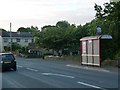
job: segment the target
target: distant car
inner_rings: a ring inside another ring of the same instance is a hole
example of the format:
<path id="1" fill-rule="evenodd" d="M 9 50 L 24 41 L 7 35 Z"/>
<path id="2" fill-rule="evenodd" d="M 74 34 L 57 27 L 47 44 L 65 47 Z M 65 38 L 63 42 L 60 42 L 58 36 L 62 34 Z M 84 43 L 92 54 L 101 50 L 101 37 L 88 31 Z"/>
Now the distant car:
<path id="1" fill-rule="evenodd" d="M 13 69 L 15 72 L 17 70 L 16 61 L 16 60 L 13 54 L 11 53 L 0 53 L 0 67 L 2 71 L 6 69 Z"/>

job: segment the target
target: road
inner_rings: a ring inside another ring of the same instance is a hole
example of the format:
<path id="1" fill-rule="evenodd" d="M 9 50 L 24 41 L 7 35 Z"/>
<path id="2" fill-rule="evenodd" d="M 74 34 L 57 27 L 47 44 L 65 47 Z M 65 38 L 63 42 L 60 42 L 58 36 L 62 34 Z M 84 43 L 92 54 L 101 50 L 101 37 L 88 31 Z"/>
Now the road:
<path id="1" fill-rule="evenodd" d="M 17 71 L 11 71 L 13 70 L 3 72 L 2 75 L 2 88 L 89 88 L 101 90 L 108 90 L 113 88 L 118 88 L 118 72 L 114 71 L 110 71 L 102 68 L 94 67 L 90 67 L 78 65 L 71 65 L 73 64 L 65 61 L 50 60 L 34 59 L 17 58 Z M 116 89 L 112 89 L 114 90 Z"/>

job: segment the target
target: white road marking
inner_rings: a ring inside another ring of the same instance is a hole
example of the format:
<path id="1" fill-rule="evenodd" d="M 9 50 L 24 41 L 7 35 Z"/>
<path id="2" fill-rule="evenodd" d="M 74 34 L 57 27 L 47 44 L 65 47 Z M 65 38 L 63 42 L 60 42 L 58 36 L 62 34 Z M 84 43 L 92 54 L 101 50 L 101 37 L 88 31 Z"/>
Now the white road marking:
<path id="1" fill-rule="evenodd" d="M 37 72 L 38 70 L 30 68 L 26 68 L 26 69 Z"/>
<path id="2" fill-rule="evenodd" d="M 77 82 L 77 83 L 87 86 L 94 88 L 100 89 L 103 90 L 108 90 L 94 85 L 93 85 L 82 82 Z"/>
<path id="3" fill-rule="evenodd" d="M 17 67 L 23 68 L 22 67 L 24 66 L 17 65 Z"/>
<path id="4" fill-rule="evenodd" d="M 41 73 L 44 75 L 51 75 L 64 77 L 70 78 L 74 78 L 76 77 L 66 75 L 60 74 L 48 73 Z"/>
<path id="5" fill-rule="evenodd" d="M 101 68 L 97 69 L 98 68 L 87 67 L 85 66 L 83 67 L 75 65 L 65 65 L 68 67 L 79 68 L 89 70 L 93 70 L 106 72 L 110 72 L 111 71 L 107 70 Z"/>

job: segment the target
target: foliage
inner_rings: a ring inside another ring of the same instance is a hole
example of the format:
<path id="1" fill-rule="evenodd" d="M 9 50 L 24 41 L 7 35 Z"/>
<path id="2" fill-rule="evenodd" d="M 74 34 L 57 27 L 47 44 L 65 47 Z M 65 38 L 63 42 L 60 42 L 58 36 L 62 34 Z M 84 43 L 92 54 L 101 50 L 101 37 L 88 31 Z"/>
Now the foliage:
<path id="1" fill-rule="evenodd" d="M 16 43 L 12 43 L 12 51 L 15 51 L 22 48 L 21 47 L 20 45 Z M 4 47 L 5 51 L 10 51 L 10 47 L 8 46 L 6 46 Z"/>
<path id="2" fill-rule="evenodd" d="M 0 32 L 4 32 L 2 31 L 6 32 L 6 30 L 1 28 L 0 27 Z"/>
<path id="3" fill-rule="evenodd" d="M 20 45 L 16 43 L 12 43 L 12 48 L 13 46 L 12 50 L 14 51 L 20 49 L 22 47 Z"/>
<path id="4" fill-rule="evenodd" d="M 32 32 L 33 35 L 35 35 L 39 32 L 38 27 L 36 27 L 30 26 L 32 27 L 23 28 L 25 27 L 21 27 L 16 31 L 19 32 Z"/>
<path id="5" fill-rule="evenodd" d="M 108 47 L 110 49 L 105 51 L 109 51 L 112 53 L 108 56 L 112 58 L 110 59 L 114 59 L 116 54 L 119 52 L 120 48 L 120 41 L 119 43 L 120 37 L 120 31 L 118 27 L 120 26 L 120 2 L 116 3 L 112 2 L 113 3 L 106 3 L 104 4 L 104 8 L 103 8 L 100 6 L 96 4 L 95 3 L 95 7 L 96 13 L 97 21 L 101 22 L 100 25 L 102 26 L 103 34 L 107 34 L 112 35 L 113 39 Z"/>
<path id="6" fill-rule="evenodd" d="M 70 23 L 66 21 L 58 21 L 55 26 L 48 25 L 43 27 L 42 28 L 41 32 L 40 32 L 38 36 L 37 34 L 36 42 L 38 45 L 39 46 L 44 48 L 56 50 L 57 51 L 66 49 L 73 50 L 79 50 L 79 40 L 80 38 L 88 35 L 88 31 L 84 28 L 83 30 L 81 25 L 80 24 L 77 28 L 74 24 L 70 25 Z"/>
<path id="7" fill-rule="evenodd" d="M 36 27 L 30 26 L 32 27 L 23 28 L 25 27 L 21 27 L 16 31 L 19 32 L 34 32 L 38 31 L 38 27 Z"/>

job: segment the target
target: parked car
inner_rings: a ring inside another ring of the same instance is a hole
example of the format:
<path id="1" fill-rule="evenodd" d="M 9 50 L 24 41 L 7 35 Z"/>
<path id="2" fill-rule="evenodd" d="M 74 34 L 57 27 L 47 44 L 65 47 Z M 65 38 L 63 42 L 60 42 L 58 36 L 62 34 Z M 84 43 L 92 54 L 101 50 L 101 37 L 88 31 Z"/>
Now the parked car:
<path id="1" fill-rule="evenodd" d="M 2 71 L 8 69 L 13 69 L 15 72 L 17 69 L 15 56 L 11 53 L 0 53 L 0 67 Z"/>

